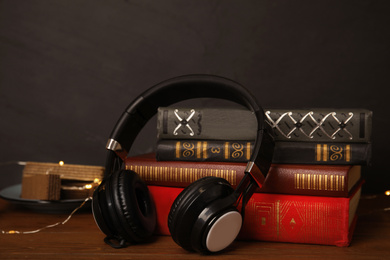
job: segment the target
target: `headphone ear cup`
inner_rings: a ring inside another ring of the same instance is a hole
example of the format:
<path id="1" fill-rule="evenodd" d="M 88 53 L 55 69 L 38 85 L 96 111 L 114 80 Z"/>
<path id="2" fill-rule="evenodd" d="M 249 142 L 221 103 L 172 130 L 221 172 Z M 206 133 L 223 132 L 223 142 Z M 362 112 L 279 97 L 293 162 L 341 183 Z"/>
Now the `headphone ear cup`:
<path id="1" fill-rule="evenodd" d="M 113 191 L 117 195 L 113 196 L 116 210 L 117 209 L 120 221 L 128 234 L 132 238 L 130 242 L 142 242 L 149 238 L 152 235 L 156 225 L 156 213 L 155 206 L 146 184 L 135 172 L 128 170 L 121 170 L 118 175 L 117 180 L 113 182 Z"/>
<path id="2" fill-rule="evenodd" d="M 99 229 L 105 234 L 109 237 L 113 237 L 114 235 L 111 230 L 115 230 L 115 229 L 112 225 L 112 221 L 109 221 L 110 218 L 108 214 L 109 211 L 107 207 L 108 207 L 105 197 L 105 190 L 106 192 L 105 186 L 106 180 L 103 180 L 101 184 L 94 190 L 92 202 L 92 209 L 93 217 Z"/>
<path id="3" fill-rule="evenodd" d="M 183 190 L 177 197 L 172 205 L 168 218 L 168 224 L 169 230 L 174 241 L 183 248 L 189 251 L 195 251 L 195 247 L 191 241 L 191 233 L 196 221 L 201 213 L 209 204 L 218 199 L 224 198 L 233 193 L 234 190 L 231 186 L 228 181 L 222 178 L 214 177 L 204 177 L 192 183 Z"/>
<path id="4" fill-rule="evenodd" d="M 102 187 L 98 187 L 96 193 L 102 192 L 102 194 L 94 194 L 94 200 L 97 199 L 100 201 L 93 202 L 93 210 L 95 219 L 100 229 L 108 236 L 105 241 L 114 247 L 123 247 L 125 241 L 138 243 L 146 240 L 152 235 L 156 225 L 156 212 L 155 207 L 147 186 L 141 178 L 135 172 L 127 170 L 120 170 L 115 172 L 110 176 L 105 181 Z M 116 246 L 113 242 L 112 244 L 111 239 L 119 240 L 120 246 Z"/>
<path id="5" fill-rule="evenodd" d="M 193 248 L 202 253 L 213 253 L 221 251 L 230 245 L 235 240 L 241 229 L 242 223 L 242 216 L 235 207 L 231 206 L 226 208 L 221 205 L 221 199 L 210 205 L 205 209 L 209 214 L 202 212 L 195 224 L 191 235 Z"/>

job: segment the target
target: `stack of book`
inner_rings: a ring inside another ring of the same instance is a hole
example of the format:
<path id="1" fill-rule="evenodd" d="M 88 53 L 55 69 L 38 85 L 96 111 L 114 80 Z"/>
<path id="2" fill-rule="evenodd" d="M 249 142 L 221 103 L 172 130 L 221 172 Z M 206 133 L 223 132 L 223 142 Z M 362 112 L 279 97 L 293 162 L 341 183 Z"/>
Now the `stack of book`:
<path id="1" fill-rule="evenodd" d="M 244 224 L 239 236 L 240 239 L 318 244 L 342 246 L 346 246 L 350 244 L 357 217 L 356 212 L 360 197 L 362 183 L 361 166 L 370 164 L 371 154 L 371 138 L 372 112 L 364 109 L 326 109 L 292 110 L 265 110 L 266 121 L 275 131 L 275 149 L 272 165 L 263 187 L 257 190 L 248 203 L 246 210 Z M 158 110 L 157 121 L 158 135 L 156 153 L 129 158 L 126 162 L 127 168 L 136 171 L 147 183 L 156 203 L 158 218 L 158 234 L 168 234 L 167 217 L 171 205 L 181 190 L 192 182 L 204 176 L 215 176 L 225 178 L 235 187 L 241 180 L 256 137 L 257 123 L 253 112 L 244 109 L 232 108 L 217 109 L 213 108 L 190 109 L 186 108 L 163 107 Z"/>

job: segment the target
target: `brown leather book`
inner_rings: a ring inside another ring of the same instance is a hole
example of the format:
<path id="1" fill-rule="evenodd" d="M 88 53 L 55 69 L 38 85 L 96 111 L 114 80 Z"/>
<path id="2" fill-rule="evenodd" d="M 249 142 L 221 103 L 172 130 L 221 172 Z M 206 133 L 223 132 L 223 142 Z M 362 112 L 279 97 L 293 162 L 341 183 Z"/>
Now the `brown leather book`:
<path id="1" fill-rule="evenodd" d="M 361 167 L 357 165 L 315 165 L 293 164 L 273 164 L 269 172 L 262 188 L 257 190 L 257 192 L 266 193 L 273 193 L 322 196 L 347 197 L 352 189 L 361 178 Z M 154 185 L 172 187 L 185 187 L 197 179 L 207 176 L 215 176 L 224 178 L 230 182 L 234 188 L 239 183 L 243 176 L 246 163 L 222 162 L 200 162 L 178 161 L 157 161 L 154 154 L 139 155 L 141 156 L 129 157 L 126 161 L 126 168 L 135 171 L 145 180 L 148 185 Z M 255 166 L 253 171 L 260 171 Z"/>

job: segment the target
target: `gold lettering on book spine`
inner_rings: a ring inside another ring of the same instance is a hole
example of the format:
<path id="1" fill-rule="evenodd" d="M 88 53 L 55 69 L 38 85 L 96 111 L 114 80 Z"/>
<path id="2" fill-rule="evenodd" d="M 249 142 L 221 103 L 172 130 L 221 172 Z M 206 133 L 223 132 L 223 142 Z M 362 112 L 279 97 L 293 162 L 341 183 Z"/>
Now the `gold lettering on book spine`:
<path id="1" fill-rule="evenodd" d="M 321 162 L 321 161 L 325 162 L 329 160 L 334 161 L 344 160 L 348 163 L 351 159 L 351 146 L 349 145 L 344 146 L 346 147 L 335 145 L 337 144 L 333 144 L 329 146 L 326 144 L 316 144 L 315 155 L 316 161 Z"/>
<path id="2" fill-rule="evenodd" d="M 333 191 L 334 189 L 334 178 L 335 180 L 334 175 L 330 175 L 330 190 Z"/>
<path id="3" fill-rule="evenodd" d="M 279 237 L 280 233 L 280 200 L 277 200 L 276 203 L 276 225 L 277 237 Z"/>
<path id="4" fill-rule="evenodd" d="M 195 150 L 195 145 L 193 143 L 185 142 L 182 145 L 182 146 L 184 150 L 182 153 L 182 155 L 184 158 L 193 157 L 195 153 L 194 148 Z"/>
<path id="5" fill-rule="evenodd" d="M 345 157 L 347 162 L 350 162 L 351 158 L 351 147 L 350 145 L 346 145 L 345 152 Z"/>
<path id="6" fill-rule="evenodd" d="M 324 190 L 327 190 L 328 188 L 328 175 L 325 175 L 324 182 Z"/>
<path id="7" fill-rule="evenodd" d="M 318 177 L 318 189 L 321 190 L 323 189 L 323 184 L 322 183 L 323 177 L 324 176 L 320 175 Z"/>
<path id="8" fill-rule="evenodd" d="M 323 146 L 323 160 L 324 162 L 327 161 L 328 155 L 328 147 L 325 143 Z"/>
<path id="9" fill-rule="evenodd" d="M 198 141 L 196 147 L 196 151 L 197 157 L 199 160 L 202 156 L 202 148 L 203 150 L 202 146 L 202 142 L 200 141 Z"/>
<path id="10" fill-rule="evenodd" d="M 319 175 L 315 174 L 314 173 L 313 178 L 312 183 L 313 181 L 312 189 L 317 190 L 317 185 L 316 184 L 317 180 L 317 176 Z"/>
<path id="11" fill-rule="evenodd" d="M 294 189 L 301 190 L 312 190 L 335 191 L 345 191 L 345 176 L 331 174 L 331 175 L 314 174 L 296 173 L 294 176 Z"/>
<path id="12" fill-rule="evenodd" d="M 208 158 L 208 142 L 204 141 L 203 144 L 203 151 L 202 149 L 203 157 L 204 159 Z"/>
<path id="13" fill-rule="evenodd" d="M 333 161 L 341 160 L 343 158 L 342 151 L 343 153 L 343 148 L 339 146 L 335 145 L 331 145 L 330 148 L 330 150 L 332 153 L 330 157 L 330 160 Z"/>
<path id="14" fill-rule="evenodd" d="M 230 155 L 229 147 L 230 143 L 229 142 L 225 142 L 225 147 L 224 156 L 226 160 L 228 160 Z"/>
<path id="15" fill-rule="evenodd" d="M 321 161 L 322 149 L 322 148 L 321 144 L 317 144 L 316 147 L 316 161 Z"/>
<path id="16" fill-rule="evenodd" d="M 246 151 L 247 149 L 246 158 L 248 161 L 251 159 L 251 152 L 252 154 L 251 149 L 251 143 L 249 142 L 248 141 L 246 147 L 247 147 Z"/>
<path id="17" fill-rule="evenodd" d="M 243 149 L 244 149 L 244 145 L 243 145 L 239 143 L 234 143 L 233 142 L 232 147 L 234 150 L 234 152 L 232 154 L 232 158 L 237 159 L 237 158 L 241 158 L 244 154 Z"/>
<path id="18" fill-rule="evenodd" d="M 176 158 L 180 158 L 181 152 L 181 142 L 179 141 L 177 142 L 176 143 Z"/>

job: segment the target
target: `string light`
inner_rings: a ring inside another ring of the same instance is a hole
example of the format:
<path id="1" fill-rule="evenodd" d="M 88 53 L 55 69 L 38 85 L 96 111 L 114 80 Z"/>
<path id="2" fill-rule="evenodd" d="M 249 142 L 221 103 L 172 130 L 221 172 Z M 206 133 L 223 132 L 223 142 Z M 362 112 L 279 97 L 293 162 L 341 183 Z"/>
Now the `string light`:
<path id="1" fill-rule="evenodd" d="M 59 225 L 63 225 L 67 223 L 76 212 L 78 210 L 84 206 L 87 201 L 92 200 L 92 197 L 88 197 L 76 208 L 75 208 L 65 220 L 49 225 L 43 227 L 35 230 L 27 231 L 23 231 L 11 230 L 7 231 L 3 230 L 0 229 L 0 234 L 30 234 L 37 233 L 45 229 L 55 227 Z M 101 183 L 101 181 L 99 178 L 95 178 L 93 182 L 89 184 L 87 184 L 81 187 L 67 187 L 70 189 L 75 189 L 73 188 L 82 189 L 91 189 L 95 187 Z M 9 162 L 0 162 L 0 166 L 7 165 L 18 164 L 16 165 L 26 166 L 28 162 L 22 161 L 11 161 Z M 59 161 L 58 165 L 60 166 L 64 166 L 64 161 Z M 54 169 L 52 168 L 48 168 L 50 169 L 46 170 L 46 174 L 48 174 Z M 66 190 L 66 187 L 62 187 L 63 189 L 65 188 Z"/>
<path id="2" fill-rule="evenodd" d="M 386 190 L 388 191 L 385 191 L 385 194 L 386 196 L 390 196 L 390 190 Z"/>
<path id="3" fill-rule="evenodd" d="M 42 228 L 34 230 L 28 231 L 20 231 L 12 230 L 8 231 L 0 230 L 2 234 L 30 234 L 37 233 L 45 229 L 54 227 L 62 224 L 62 225 L 68 222 L 71 218 L 75 212 L 84 206 L 86 202 L 92 199 L 92 197 L 88 197 L 82 202 L 80 206 L 79 206 L 71 212 L 69 216 L 63 221 L 61 223 L 61 221 L 54 224 L 48 225 Z"/>
<path id="4" fill-rule="evenodd" d="M 101 183 L 101 180 L 97 178 L 96 177 L 92 183 L 89 183 L 82 186 L 68 186 L 64 185 L 60 187 L 64 190 L 80 190 L 91 189 L 97 186 Z"/>
<path id="5" fill-rule="evenodd" d="M 100 185 L 101 181 L 99 178 L 95 178 L 92 184 L 87 184 L 84 186 L 86 190 L 87 189 L 91 189 L 97 185 Z M 96 185 L 93 185 L 94 184 Z"/>

